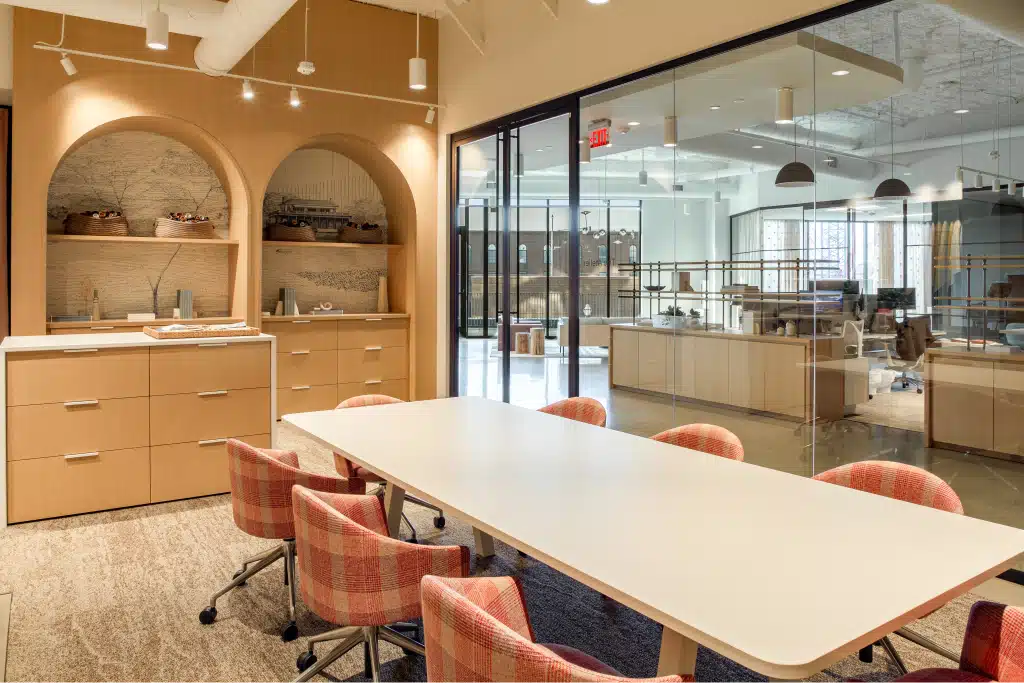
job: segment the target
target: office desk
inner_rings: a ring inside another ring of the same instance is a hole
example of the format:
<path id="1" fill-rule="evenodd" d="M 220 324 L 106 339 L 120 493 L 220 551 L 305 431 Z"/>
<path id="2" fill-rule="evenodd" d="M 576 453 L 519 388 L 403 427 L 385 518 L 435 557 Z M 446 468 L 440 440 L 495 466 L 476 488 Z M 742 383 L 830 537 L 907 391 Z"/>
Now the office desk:
<path id="1" fill-rule="evenodd" d="M 324 445 L 388 480 L 387 504 L 394 530 L 405 490 L 437 504 L 474 527 L 481 543 L 493 536 L 664 625 L 658 673 L 693 673 L 698 643 L 770 677 L 793 679 L 810 676 L 1007 569 L 1024 549 L 1024 531 L 819 482 L 481 398 L 458 398 L 285 416 L 285 420 Z"/>

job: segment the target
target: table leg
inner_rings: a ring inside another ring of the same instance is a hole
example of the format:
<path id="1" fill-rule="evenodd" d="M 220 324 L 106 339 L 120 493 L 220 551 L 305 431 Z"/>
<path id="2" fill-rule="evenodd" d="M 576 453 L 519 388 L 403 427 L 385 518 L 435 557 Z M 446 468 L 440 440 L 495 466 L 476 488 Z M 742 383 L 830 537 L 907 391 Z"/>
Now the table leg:
<path id="1" fill-rule="evenodd" d="M 695 666 L 698 646 L 696 642 L 674 631 L 667 627 L 663 627 L 660 653 L 657 673 L 659 677 L 672 675 L 693 676 L 695 672 Z"/>
<path id="2" fill-rule="evenodd" d="M 399 534 L 405 493 L 404 489 L 398 487 L 391 482 L 388 482 L 385 487 L 384 504 L 389 534 L 392 538 L 399 538 Z"/>
<path id="3" fill-rule="evenodd" d="M 477 557 L 485 558 L 494 556 L 494 544 L 493 537 L 486 533 L 478 529 L 474 528 L 473 532 L 474 534 L 475 549 Z"/>

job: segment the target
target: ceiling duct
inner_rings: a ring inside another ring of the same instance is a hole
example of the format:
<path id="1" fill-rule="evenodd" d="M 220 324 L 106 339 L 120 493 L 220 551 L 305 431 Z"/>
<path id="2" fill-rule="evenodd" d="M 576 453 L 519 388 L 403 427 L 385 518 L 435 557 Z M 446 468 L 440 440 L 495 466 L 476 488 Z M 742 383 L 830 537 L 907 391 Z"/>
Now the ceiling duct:
<path id="1" fill-rule="evenodd" d="M 1021 9 L 1021 4 L 1019 0 L 935 0 L 940 4 L 949 7 L 958 14 L 979 24 L 1000 37 L 1020 47 L 1024 47 L 1024 13 Z"/>
<path id="2" fill-rule="evenodd" d="M 213 29 L 196 47 L 194 56 L 197 67 L 207 74 L 219 75 L 230 71 L 255 45 L 289 10 L 297 0 L 230 0 L 225 6 Z"/>

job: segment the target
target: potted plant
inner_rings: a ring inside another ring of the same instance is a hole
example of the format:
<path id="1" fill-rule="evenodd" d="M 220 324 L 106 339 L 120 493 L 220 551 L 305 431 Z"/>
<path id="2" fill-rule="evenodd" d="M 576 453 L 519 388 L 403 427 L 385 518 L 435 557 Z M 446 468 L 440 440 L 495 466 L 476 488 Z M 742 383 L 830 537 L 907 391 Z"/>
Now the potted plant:
<path id="1" fill-rule="evenodd" d="M 689 314 L 689 318 L 687 322 L 687 326 L 693 328 L 700 327 L 701 321 L 701 313 L 696 309 L 690 309 Z"/>
<path id="2" fill-rule="evenodd" d="M 687 314 L 682 308 L 672 305 L 653 318 L 654 327 L 660 328 L 681 329 L 686 326 Z"/>

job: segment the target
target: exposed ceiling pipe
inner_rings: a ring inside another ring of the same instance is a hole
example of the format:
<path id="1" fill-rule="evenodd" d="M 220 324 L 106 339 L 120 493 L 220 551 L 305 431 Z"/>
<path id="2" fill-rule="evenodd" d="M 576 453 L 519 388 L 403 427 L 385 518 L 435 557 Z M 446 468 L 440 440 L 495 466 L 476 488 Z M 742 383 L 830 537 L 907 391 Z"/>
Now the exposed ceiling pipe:
<path id="1" fill-rule="evenodd" d="M 992 130 L 963 133 L 963 137 L 959 134 L 928 139 L 895 143 L 894 150 L 896 154 L 910 153 L 955 147 L 959 147 L 962 143 L 966 145 L 992 142 Z M 890 148 L 888 144 L 879 146 L 856 150 L 859 156 L 866 157 L 887 156 L 891 154 Z M 1000 139 L 1024 137 L 1024 126 L 1015 126 L 1000 131 Z"/>
<path id="2" fill-rule="evenodd" d="M 80 0 L 4 0 L 4 4 L 19 7 L 55 13 L 75 17 L 145 28 L 145 14 L 156 7 L 156 0 L 103 0 L 99 2 L 84 2 Z M 205 37 L 212 32 L 225 5 L 217 0 L 176 0 L 163 4 L 161 8 L 169 17 L 169 30 L 175 34 Z"/>
<path id="3" fill-rule="evenodd" d="M 860 146 L 860 141 L 854 138 L 820 131 L 813 131 L 806 127 L 797 124 L 789 127 L 785 132 L 772 126 L 738 129 L 743 133 L 785 142 L 792 144 L 794 137 L 794 130 L 798 139 L 816 139 L 819 144 L 833 148 L 851 151 Z"/>
<path id="4" fill-rule="evenodd" d="M 230 71 L 287 12 L 295 4 L 296 0 L 229 0 L 219 17 L 212 33 L 208 34 L 196 47 L 194 56 L 197 67 L 205 73 L 212 75 L 220 75 Z"/>
<path id="5" fill-rule="evenodd" d="M 950 8 L 960 15 L 974 21 L 1004 39 L 1019 46 L 1024 47 L 1024 17 L 1019 0 L 937 0 L 937 2 Z"/>

